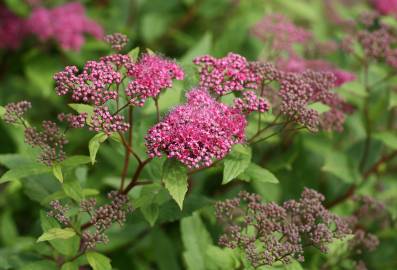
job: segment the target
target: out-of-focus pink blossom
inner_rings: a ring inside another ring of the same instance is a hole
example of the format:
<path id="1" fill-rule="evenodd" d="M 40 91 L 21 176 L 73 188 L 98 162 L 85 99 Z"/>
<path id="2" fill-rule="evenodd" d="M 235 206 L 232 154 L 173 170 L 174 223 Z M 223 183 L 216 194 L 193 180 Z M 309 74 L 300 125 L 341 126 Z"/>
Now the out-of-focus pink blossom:
<path id="1" fill-rule="evenodd" d="M 382 14 L 387 15 L 389 14 L 397 16 L 397 0 L 373 0 L 374 5 L 378 12 L 379 12 Z"/>
<path id="2" fill-rule="evenodd" d="M 5 7 L 0 5 L 0 48 L 16 49 L 20 46 L 22 41 L 25 37 L 27 33 L 26 25 L 24 20 L 13 13 Z"/>
<path id="3" fill-rule="evenodd" d="M 293 44 L 303 44 L 309 41 L 312 37 L 311 33 L 301 27 L 297 26 L 282 14 L 271 14 L 264 17 L 263 19 L 253 26 L 252 31 L 253 35 L 254 35 L 264 42 L 271 42 L 272 48 L 279 51 L 291 51 Z"/>
<path id="4" fill-rule="evenodd" d="M 48 9 L 41 7 L 34 9 L 27 22 L 28 27 L 30 32 L 36 35 L 42 41 L 46 41 L 50 39 L 56 40 L 63 49 L 78 50 L 85 42 L 84 34 L 89 34 L 99 39 L 103 37 L 103 31 L 100 25 L 90 19 L 86 16 L 84 7 L 79 2 L 72 2 L 52 9 Z"/>
<path id="5" fill-rule="evenodd" d="M 246 119 L 240 111 L 227 106 L 214 100 L 205 89 L 194 89 L 187 94 L 187 103 L 172 110 L 168 116 L 149 130 L 146 139 L 147 150 L 150 157 L 160 156 L 164 153 L 169 158 L 175 158 L 189 167 L 206 167 L 212 164 L 214 159 L 222 159 L 230 150 L 233 145 L 243 141 L 245 136 Z"/>

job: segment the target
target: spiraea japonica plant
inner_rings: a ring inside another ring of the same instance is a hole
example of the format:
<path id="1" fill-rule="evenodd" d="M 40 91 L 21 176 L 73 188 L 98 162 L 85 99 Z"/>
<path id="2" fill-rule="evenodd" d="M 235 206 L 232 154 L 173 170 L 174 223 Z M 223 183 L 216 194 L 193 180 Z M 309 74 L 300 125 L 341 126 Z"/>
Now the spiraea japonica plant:
<path id="1" fill-rule="evenodd" d="M 259 54 L 248 57 L 243 50 L 208 54 L 193 50 L 188 59 L 176 60 L 140 46 L 130 50 L 132 43 L 125 34 L 115 33 L 103 37 L 111 53 L 99 57 L 79 58 L 75 65 L 65 65 L 52 75 L 53 88 L 50 96 L 59 102 L 47 119 L 37 120 L 35 112 L 41 108 L 36 99 L 24 99 L 0 106 L 0 116 L 14 134 L 23 134 L 18 155 L 0 155 L 0 163 L 9 169 L 0 177 L 0 182 L 12 189 L 24 188 L 25 199 L 40 202 L 40 212 L 31 214 L 40 219 L 28 229 L 36 239 L 17 237 L 22 243 L 3 253 L 8 265 L 18 265 L 11 255 L 21 254 L 32 262 L 21 269 L 125 269 L 179 269 L 373 269 L 373 260 L 383 249 L 395 229 L 395 197 L 392 191 L 393 159 L 397 156 L 395 110 L 396 104 L 395 80 L 397 31 L 389 15 L 391 8 L 379 1 L 370 1 L 371 6 L 378 11 L 365 12 L 355 20 L 342 18 L 337 7 L 342 4 L 356 7 L 356 1 L 324 1 L 330 16 L 328 24 L 312 31 L 302 17 L 299 25 L 284 14 L 271 12 L 245 29 Z M 85 17 L 83 6 L 73 3 L 62 8 L 37 8 L 25 19 L 7 14 L 7 26 L 14 19 L 21 36 L 8 35 L 9 49 L 20 48 L 24 38 L 35 36 L 40 45 L 55 40 L 61 50 L 79 50 L 84 44 L 83 33 L 102 39 L 102 29 Z M 74 31 L 43 31 L 49 19 L 60 25 L 73 22 Z M 11 227 L 6 216 L 0 216 L 0 225 L 7 230 Z M 200 15 L 200 4 L 193 4 L 192 17 Z M 274 4 L 275 10 L 293 4 L 281 1 Z M 327 32 L 327 38 L 318 39 L 318 31 Z M 33 200 L 29 190 L 36 190 Z"/>

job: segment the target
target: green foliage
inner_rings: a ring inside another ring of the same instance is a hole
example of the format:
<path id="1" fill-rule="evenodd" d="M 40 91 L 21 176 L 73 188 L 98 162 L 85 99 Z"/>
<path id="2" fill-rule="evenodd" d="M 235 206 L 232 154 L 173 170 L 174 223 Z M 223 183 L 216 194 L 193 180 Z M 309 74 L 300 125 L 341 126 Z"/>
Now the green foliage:
<path id="1" fill-rule="evenodd" d="M 247 146 L 242 145 L 238 144 L 233 146 L 232 150 L 224 160 L 223 180 L 221 184 L 226 184 L 233 180 L 246 170 L 250 164 L 251 160 L 251 154 L 252 156 L 251 149 Z"/>
<path id="2" fill-rule="evenodd" d="M 187 170 L 185 166 L 178 161 L 174 159 L 170 159 L 165 161 L 163 169 L 163 179 L 162 179 L 166 189 L 168 190 L 171 196 L 177 203 L 182 211 L 183 206 L 183 202 L 185 197 L 185 195 L 188 189 L 188 179 Z"/>
<path id="3" fill-rule="evenodd" d="M 87 260 L 89 264 L 93 269 L 94 270 L 111 270 L 112 268 L 110 263 L 110 259 L 103 255 L 99 253 L 95 252 L 87 252 L 86 254 Z"/>

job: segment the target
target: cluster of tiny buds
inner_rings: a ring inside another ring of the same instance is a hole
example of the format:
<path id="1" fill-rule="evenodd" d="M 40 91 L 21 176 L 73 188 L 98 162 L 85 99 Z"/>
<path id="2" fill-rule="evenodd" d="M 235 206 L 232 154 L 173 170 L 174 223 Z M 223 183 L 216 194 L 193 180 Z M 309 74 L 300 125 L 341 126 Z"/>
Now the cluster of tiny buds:
<path id="1" fill-rule="evenodd" d="M 34 147 L 38 147 L 41 149 L 41 153 L 39 155 L 39 161 L 49 166 L 51 166 L 55 163 L 63 161 L 65 158 L 64 145 L 68 143 L 65 135 L 55 123 L 51 121 L 42 121 L 42 131 L 37 131 L 37 129 L 33 127 L 27 127 L 25 130 L 25 142 L 30 145 Z"/>
<path id="2" fill-rule="evenodd" d="M 121 115 L 115 114 L 117 115 L 112 115 L 109 111 L 109 107 L 97 107 L 94 109 L 94 113 L 92 117 L 92 121 L 90 126 L 89 129 L 96 132 L 103 131 L 105 134 L 110 135 L 114 132 L 124 132 L 128 130 L 129 126 L 129 124 L 124 122 L 124 117 Z"/>
<path id="3" fill-rule="evenodd" d="M 27 101 L 21 101 L 14 103 L 10 103 L 5 106 L 5 114 L 3 115 L 3 119 L 6 123 L 13 124 L 20 122 L 22 124 L 24 124 L 23 116 L 31 107 L 31 103 Z"/>
<path id="4" fill-rule="evenodd" d="M 62 205 L 59 200 L 53 200 L 55 201 L 51 201 L 50 204 L 51 210 L 47 212 L 47 215 L 51 217 L 54 217 L 57 221 L 63 225 L 68 226 L 70 225 L 70 218 L 68 217 L 68 213 L 69 209 L 66 205 Z"/>
<path id="5" fill-rule="evenodd" d="M 104 231 L 110 228 L 113 223 L 118 223 L 121 225 L 125 224 L 127 214 L 133 210 L 130 204 L 127 196 L 119 193 L 115 191 L 113 191 L 108 194 L 108 198 L 111 202 L 100 207 L 96 208 L 96 200 L 92 199 L 83 200 L 80 204 L 81 211 L 86 212 L 90 215 L 90 224 L 92 224 L 94 229 L 93 231 L 83 231 L 82 238 L 85 248 L 94 248 L 99 243 L 108 243 L 108 238 Z"/>
<path id="6" fill-rule="evenodd" d="M 107 35 L 104 37 L 104 41 L 111 45 L 111 48 L 117 51 L 120 51 L 127 45 L 128 41 L 129 41 L 127 36 L 123 34 L 119 33 L 115 33 Z"/>
<path id="7" fill-rule="evenodd" d="M 58 115 L 58 120 L 62 121 L 60 122 L 66 121 L 69 125 L 70 127 L 75 128 L 83 128 L 85 125 L 88 114 L 86 113 L 82 113 L 77 115 L 61 113 L 61 114 Z"/>
<path id="8" fill-rule="evenodd" d="M 281 205 L 271 202 L 262 204 L 260 196 L 242 191 L 237 198 L 216 203 L 216 217 L 226 225 L 224 233 L 219 240 L 220 245 L 234 249 L 240 248 L 254 267 L 266 265 L 272 265 L 277 262 L 288 264 L 293 258 L 303 262 L 304 248 L 308 246 L 313 246 L 323 252 L 327 252 L 327 245 L 332 242 L 334 238 L 342 238 L 351 232 L 344 219 L 329 212 L 322 204 L 324 196 L 313 190 L 305 188 L 299 200 L 288 200 Z"/>
<path id="9" fill-rule="evenodd" d="M 241 98 L 236 98 L 234 101 L 234 107 L 239 110 L 246 114 L 249 114 L 256 111 L 259 112 L 264 112 L 269 111 L 270 107 L 270 103 L 262 97 L 258 97 L 255 93 L 254 91 L 244 91 Z"/>

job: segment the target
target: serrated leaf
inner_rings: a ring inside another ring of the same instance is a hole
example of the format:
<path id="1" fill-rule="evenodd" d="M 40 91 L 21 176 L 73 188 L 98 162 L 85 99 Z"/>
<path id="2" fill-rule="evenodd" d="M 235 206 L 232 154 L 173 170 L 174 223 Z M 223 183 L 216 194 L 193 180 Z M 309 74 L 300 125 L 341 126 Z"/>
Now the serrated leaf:
<path id="1" fill-rule="evenodd" d="M 240 265 L 240 262 L 238 257 L 232 249 L 225 248 L 223 249 L 219 247 L 212 245 L 211 245 L 206 248 L 206 262 L 207 268 L 205 269 L 212 270 L 226 270 L 239 269 Z"/>
<path id="2" fill-rule="evenodd" d="M 178 161 L 174 159 L 168 159 L 164 162 L 163 171 L 163 178 L 162 180 L 166 188 L 169 192 L 171 196 L 176 202 L 182 211 L 183 208 L 183 203 L 185 195 L 188 189 L 188 181 L 187 170 L 185 166 Z"/>
<path id="3" fill-rule="evenodd" d="M 86 253 L 86 257 L 89 264 L 93 269 L 94 270 L 111 270 L 112 268 L 110 262 L 111 260 L 107 257 L 97 252 L 93 252 L 91 251 Z"/>
<path id="4" fill-rule="evenodd" d="M 308 108 L 312 109 L 316 111 L 320 114 L 327 112 L 330 110 L 330 107 L 320 102 L 317 102 L 313 103 L 309 105 L 308 104 Z"/>
<path id="5" fill-rule="evenodd" d="M 45 232 L 38 238 L 37 242 L 47 241 L 57 239 L 68 239 L 76 235 L 76 232 L 71 228 L 63 228 L 65 229 L 59 228 L 52 228 Z"/>
<path id="6" fill-rule="evenodd" d="M 128 55 L 134 62 L 138 60 L 140 49 L 141 48 L 137 47 L 128 52 Z"/>
<path id="7" fill-rule="evenodd" d="M 374 134 L 373 137 L 378 140 L 380 140 L 383 144 L 392 149 L 395 150 L 397 149 L 397 136 L 396 132 L 385 131 L 383 132 L 379 132 Z"/>
<path id="8" fill-rule="evenodd" d="M 222 184 L 226 184 L 228 183 L 237 177 L 247 169 L 251 161 L 251 154 L 252 156 L 251 150 L 248 146 L 244 146 L 240 144 L 236 144 L 238 145 L 234 145 L 230 153 L 225 157 L 224 162 L 223 179 Z"/>
<path id="9" fill-rule="evenodd" d="M 96 156 L 98 151 L 101 144 L 102 143 L 107 140 L 108 136 L 102 132 L 97 134 L 89 141 L 89 150 L 91 162 L 92 166 L 94 164 L 96 160 Z"/>
<path id="10" fill-rule="evenodd" d="M 64 179 L 63 180 L 62 166 L 61 168 L 60 164 L 55 164 L 54 166 L 53 164 L 52 171 L 54 175 L 59 181 L 59 182 L 63 183 Z"/>
<path id="11" fill-rule="evenodd" d="M 70 181 L 66 181 L 63 185 L 63 189 L 66 195 L 71 198 L 77 202 L 80 202 L 84 197 L 83 191 L 78 181 L 76 180 L 68 180 Z"/>
<path id="12" fill-rule="evenodd" d="M 152 227 L 153 227 L 159 215 L 159 205 L 156 203 L 151 203 L 151 204 L 143 206 L 140 209 L 144 217 Z"/>
<path id="13" fill-rule="evenodd" d="M 0 184 L 5 182 L 18 180 L 22 178 L 34 175 L 38 175 L 51 172 L 51 167 L 39 164 L 28 164 L 30 165 L 25 165 L 22 167 L 17 167 L 9 170 L 1 176 L 0 180 Z"/>
<path id="14" fill-rule="evenodd" d="M 279 182 L 275 175 L 268 170 L 264 168 L 263 168 L 258 165 L 254 163 L 250 163 L 250 164 L 246 170 L 241 174 L 240 174 L 238 178 L 239 178 L 246 181 L 255 181 L 265 183 L 273 183 L 275 184 L 280 183 Z"/>

